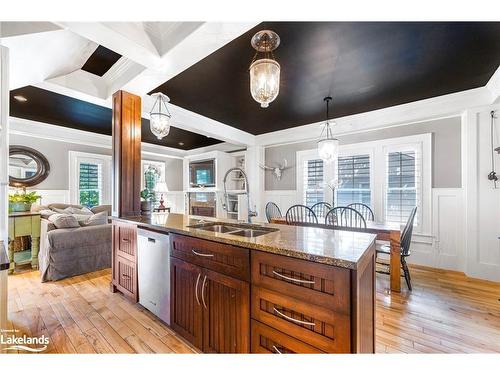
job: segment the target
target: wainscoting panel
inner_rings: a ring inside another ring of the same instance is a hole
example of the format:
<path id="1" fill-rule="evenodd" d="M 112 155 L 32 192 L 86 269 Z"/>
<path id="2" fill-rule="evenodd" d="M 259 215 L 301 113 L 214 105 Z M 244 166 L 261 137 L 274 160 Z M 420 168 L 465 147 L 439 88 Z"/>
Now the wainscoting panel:
<path id="1" fill-rule="evenodd" d="M 184 212 L 184 196 L 185 196 L 183 191 L 171 191 L 163 195 L 166 202 L 163 204 L 171 207 L 171 212 L 174 213 L 178 213 L 183 214 Z"/>
<path id="2" fill-rule="evenodd" d="M 440 268 L 458 270 L 463 270 L 465 253 L 464 244 L 465 241 L 464 228 L 463 194 L 462 189 L 433 189 L 433 232 L 435 239 L 435 257 L 436 255 L 435 267 Z"/>

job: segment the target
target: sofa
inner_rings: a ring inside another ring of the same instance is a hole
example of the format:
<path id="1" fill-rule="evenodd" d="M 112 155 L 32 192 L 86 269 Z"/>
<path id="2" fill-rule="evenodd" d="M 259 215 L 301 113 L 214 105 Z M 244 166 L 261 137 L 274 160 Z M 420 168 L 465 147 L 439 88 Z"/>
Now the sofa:
<path id="1" fill-rule="evenodd" d="M 63 228 L 57 229 L 54 223 L 50 221 L 50 216 L 44 217 L 44 209 L 53 210 L 63 210 L 69 207 L 84 208 L 80 205 L 58 204 L 53 204 L 45 207 L 39 206 L 34 209 L 42 213 L 39 260 L 39 264 L 42 282 L 59 280 L 64 278 L 87 273 L 111 267 L 112 249 L 112 226 L 108 219 L 105 224 L 70 228 Z M 111 206 L 97 206 L 90 209 L 94 214 L 106 211 L 108 218 L 111 214 Z"/>

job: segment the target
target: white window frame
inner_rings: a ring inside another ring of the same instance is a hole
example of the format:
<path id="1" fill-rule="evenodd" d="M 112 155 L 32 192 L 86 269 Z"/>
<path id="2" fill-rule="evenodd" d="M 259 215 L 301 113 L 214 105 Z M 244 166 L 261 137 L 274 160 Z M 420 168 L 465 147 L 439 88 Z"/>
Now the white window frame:
<path id="1" fill-rule="evenodd" d="M 425 236 L 431 236 L 432 230 L 431 224 L 432 214 L 432 133 L 425 133 L 416 135 L 385 139 L 345 145 L 341 145 L 339 149 L 339 156 L 370 155 L 370 182 L 372 207 L 375 217 L 375 221 L 384 221 L 385 215 L 385 206 L 387 183 L 387 152 L 406 150 L 413 148 L 419 150 L 421 156 L 420 175 L 420 184 L 421 188 L 419 199 L 420 205 L 418 209 L 420 220 L 418 225 L 414 227 L 414 233 Z M 297 201 L 303 202 L 303 161 L 320 158 L 316 149 L 297 152 Z M 324 181 L 330 181 L 337 177 L 336 160 L 333 168 L 329 162 L 324 167 Z M 329 194 L 329 189 L 326 185 L 324 191 L 325 201 L 330 201 Z"/>
<path id="2" fill-rule="evenodd" d="M 320 159 L 317 149 L 297 151 L 296 156 L 296 163 L 297 177 L 296 181 L 297 191 L 298 196 L 297 197 L 301 204 L 305 204 L 304 199 L 304 170 L 303 166 L 306 161 Z M 328 195 L 329 193 L 329 189 L 325 183 L 333 179 L 333 171 L 332 164 L 324 162 L 323 169 L 323 184 L 325 185 L 323 189 L 324 201 L 330 202 L 332 198 Z"/>
<path id="3" fill-rule="evenodd" d="M 370 165 L 370 171 L 369 169 L 370 177 L 370 198 L 371 206 L 373 207 L 375 197 L 374 194 L 374 169 L 373 165 L 374 159 L 374 147 L 360 147 L 358 143 L 353 145 L 340 146 L 339 151 L 339 157 L 349 157 L 365 155 L 369 155 Z M 338 180 L 338 161 L 336 159 L 334 169 L 334 178 Z M 337 202 L 337 195 L 335 199 Z"/>
<path id="4" fill-rule="evenodd" d="M 145 169 L 145 164 L 150 165 L 154 165 L 154 166 L 159 168 L 160 172 L 160 180 L 158 181 L 165 181 L 168 187 L 168 180 L 167 182 L 165 178 L 166 170 L 166 163 L 161 161 L 151 160 L 141 160 L 141 190 L 144 189 L 145 185 L 145 179 L 144 175 Z"/>
<path id="5" fill-rule="evenodd" d="M 101 188 L 102 195 L 99 203 L 100 205 L 107 204 L 111 204 L 111 163 L 112 157 L 108 155 L 90 153 L 75 151 L 69 151 L 69 182 L 70 204 L 79 204 L 79 163 L 93 163 L 101 165 L 101 173 L 102 179 L 101 183 L 102 189 Z"/>

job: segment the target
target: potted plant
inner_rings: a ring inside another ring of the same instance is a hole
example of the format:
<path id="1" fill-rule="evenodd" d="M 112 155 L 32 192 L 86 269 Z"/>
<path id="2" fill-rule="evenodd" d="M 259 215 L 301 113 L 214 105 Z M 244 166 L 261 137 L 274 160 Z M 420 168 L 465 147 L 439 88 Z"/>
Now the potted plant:
<path id="1" fill-rule="evenodd" d="M 141 214 L 144 215 L 150 215 L 152 210 L 152 201 L 154 197 L 154 192 L 146 188 L 140 192 L 141 202 Z"/>
<path id="2" fill-rule="evenodd" d="M 21 212 L 30 211 L 32 204 L 42 197 L 34 191 L 27 193 L 24 190 L 22 193 L 18 192 L 13 194 L 9 194 L 9 211 L 14 212 Z"/>

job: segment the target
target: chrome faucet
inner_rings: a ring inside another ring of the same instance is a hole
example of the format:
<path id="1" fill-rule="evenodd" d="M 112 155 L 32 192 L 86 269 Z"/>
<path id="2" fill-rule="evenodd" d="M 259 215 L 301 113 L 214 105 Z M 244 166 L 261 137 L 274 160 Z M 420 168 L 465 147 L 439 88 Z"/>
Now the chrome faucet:
<path id="1" fill-rule="evenodd" d="M 225 199 L 224 208 L 227 212 L 228 208 L 228 197 L 226 185 L 226 181 L 228 176 L 231 172 L 239 171 L 242 175 L 244 179 L 245 191 L 245 193 L 247 197 L 247 212 L 248 210 L 247 221 L 249 223 L 251 223 L 251 217 L 256 217 L 258 212 L 251 210 L 250 205 L 249 188 L 248 179 L 247 175 L 244 170 L 238 167 L 233 167 L 228 170 L 225 175 L 223 180 L 224 190 L 224 195 Z"/>

